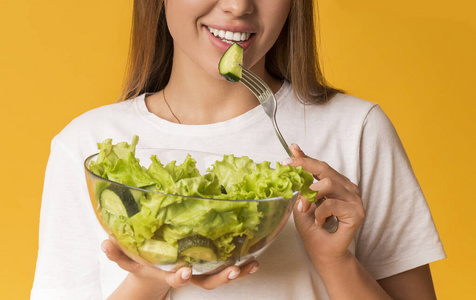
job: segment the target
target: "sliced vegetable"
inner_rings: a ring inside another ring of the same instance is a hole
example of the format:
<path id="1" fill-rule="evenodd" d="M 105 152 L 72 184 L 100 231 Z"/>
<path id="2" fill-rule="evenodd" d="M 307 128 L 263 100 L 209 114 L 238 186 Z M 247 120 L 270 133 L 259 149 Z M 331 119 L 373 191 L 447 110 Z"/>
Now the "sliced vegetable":
<path id="1" fill-rule="evenodd" d="M 100 196 L 100 204 L 103 210 L 107 210 L 110 214 L 118 216 L 130 217 L 134 215 L 139 212 L 139 207 L 129 189 L 125 187 L 115 184 L 111 184 L 109 187 L 103 190 Z"/>
<path id="2" fill-rule="evenodd" d="M 179 256 L 186 256 L 196 260 L 207 261 L 217 261 L 218 258 L 216 248 L 211 240 L 203 236 L 196 235 L 194 236 L 187 237 L 178 241 L 178 250 Z"/>
<path id="3" fill-rule="evenodd" d="M 177 249 L 165 241 L 161 241 L 153 239 L 143 241 L 145 242 L 142 245 L 138 247 L 138 251 L 141 257 L 145 259 L 149 262 L 153 264 L 163 264 L 172 263 L 176 262 L 177 258 Z"/>
<path id="4" fill-rule="evenodd" d="M 236 43 L 233 43 L 225 52 L 220 60 L 219 65 L 219 71 L 222 76 L 226 79 L 231 82 L 236 82 L 241 80 L 242 74 L 242 69 L 241 65 L 243 64 L 243 47 Z"/>

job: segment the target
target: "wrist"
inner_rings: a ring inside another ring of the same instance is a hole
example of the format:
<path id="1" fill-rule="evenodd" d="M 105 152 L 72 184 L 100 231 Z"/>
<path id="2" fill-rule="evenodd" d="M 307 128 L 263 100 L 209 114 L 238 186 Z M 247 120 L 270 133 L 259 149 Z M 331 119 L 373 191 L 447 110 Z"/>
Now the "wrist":
<path id="1" fill-rule="evenodd" d="M 138 276 L 132 273 L 129 273 L 130 278 L 131 276 L 131 281 L 135 286 L 139 287 L 145 291 L 149 291 L 152 294 L 163 294 L 165 295 L 167 293 L 171 286 L 164 280 L 160 278 L 150 277 L 146 277 Z"/>
<path id="2" fill-rule="evenodd" d="M 157 278 L 144 277 L 138 276 L 132 273 L 129 273 L 126 278 L 120 286 L 114 292 L 108 299 L 152 299 L 164 299 L 170 289 L 170 285 L 164 281 Z"/>
<path id="3" fill-rule="evenodd" d="M 317 257 L 311 258 L 312 261 L 316 269 L 320 272 L 321 270 L 324 272 L 329 271 L 327 270 L 343 269 L 344 266 L 351 264 L 356 260 L 355 256 L 349 251 L 344 252 L 346 253 L 331 255 L 322 255 Z"/>
<path id="4" fill-rule="evenodd" d="M 312 262 L 313 263 L 323 282 L 329 295 L 330 299 L 391 299 L 378 283 L 358 261 L 356 257 L 349 251 L 345 255 L 326 257 L 321 257 Z"/>

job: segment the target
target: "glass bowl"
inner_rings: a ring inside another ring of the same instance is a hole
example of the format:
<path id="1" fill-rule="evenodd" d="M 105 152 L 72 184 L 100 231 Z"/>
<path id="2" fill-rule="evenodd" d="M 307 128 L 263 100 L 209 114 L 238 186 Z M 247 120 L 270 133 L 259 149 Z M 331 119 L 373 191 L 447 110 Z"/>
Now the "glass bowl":
<path id="1" fill-rule="evenodd" d="M 281 197 L 255 200 L 245 200 L 237 199 L 231 200 L 204 198 L 169 194 L 134 187 L 114 182 L 94 174 L 88 168 L 91 161 L 96 161 L 97 153 L 87 158 L 84 164 L 88 190 L 93 208 L 101 225 L 114 242 L 127 256 L 140 263 L 150 265 L 165 271 L 174 271 L 185 266 L 192 267 L 192 274 L 211 274 L 216 273 L 231 265 L 241 266 L 256 258 L 265 251 L 286 224 L 299 193 L 294 191 L 292 199 L 286 200 Z M 193 151 L 162 149 L 136 149 L 136 157 L 140 159 L 141 165 L 146 167 L 151 155 L 156 155 L 164 165 L 172 161 L 182 162 L 189 153 L 197 162 L 197 167 L 202 175 L 217 160 L 221 160 L 223 155 Z M 150 220 L 151 216 L 155 220 L 151 226 Z"/>

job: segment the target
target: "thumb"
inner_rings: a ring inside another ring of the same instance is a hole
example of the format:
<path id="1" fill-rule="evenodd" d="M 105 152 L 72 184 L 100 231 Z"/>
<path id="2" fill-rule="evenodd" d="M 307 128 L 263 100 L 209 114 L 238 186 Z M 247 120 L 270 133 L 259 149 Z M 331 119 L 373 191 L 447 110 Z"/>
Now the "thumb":
<path id="1" fill-rule="evenodd" d="M 303 209 L 303 205 L 301 201 L 308 201 L 304 198 L 297 200 L 296 204 L 293 209 L 293 215 L 295 224 L 298 231 L 305 230 L 315 224 L 315 211 L 317 207 L 315 205 L 311 205 L 309 209 L 307 211 Z"/>
<path id="2" fill-rule="evenodd" d="M 142 265 L 138 263 L 131 259 L 125 254 L 116 246 L 112 237 L 106 240 L 101 244 L 101 248 L 108 258 L 110 260 L 116 263 L 123 269 L 129 272 L 134 273 L 139 271 L 142 267 Z"/>
<path id="3" fill-rule="evenodd" d="M 298 145 L 293 143 L 292 145 L 291 143 L 290 149 L 294 157 L 308 157 L 305 154 Z"/>
<path id="4" fill-rule="evenodd" d="M 189 280 L 192 276 L 192 269 L 188 267 L 182 267 L 176 272 L 165 272 L 165 277 L 164 277 L 167 284 L 174 288 L 176 288 L 184 285 L 189 282 Z"/>

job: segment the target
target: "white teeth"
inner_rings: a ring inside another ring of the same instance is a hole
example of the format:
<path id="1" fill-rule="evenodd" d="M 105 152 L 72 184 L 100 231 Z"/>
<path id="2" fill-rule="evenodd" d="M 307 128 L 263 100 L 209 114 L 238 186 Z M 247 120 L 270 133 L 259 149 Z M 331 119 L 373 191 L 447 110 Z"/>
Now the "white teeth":
<path id="1" fill-rule="evenodd" d="M 225 35 L 225 39 L 232 40 L 234 35 L 233 32 L 227 31 L 226 31 Z"/>
<path id="2" fill-rule="evenodd" d="M 232 39 L 236 41 L 240 41 L 241 39 L 241 33 L 237 32 L 235 32 L 234 34 L 233 32 L 233 37 Z"/>
<path id="3" fill-rule="evenodd" d="M 214 35 L 222 39 L 222 41 L 232 44 L 234 42 L 241 42 L 245 41 L 250 38 L 251 33 L 241 32 L 235 32 L 220 30 L 214 28 L 208 27 L 208 30 Z"/>

